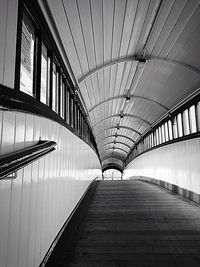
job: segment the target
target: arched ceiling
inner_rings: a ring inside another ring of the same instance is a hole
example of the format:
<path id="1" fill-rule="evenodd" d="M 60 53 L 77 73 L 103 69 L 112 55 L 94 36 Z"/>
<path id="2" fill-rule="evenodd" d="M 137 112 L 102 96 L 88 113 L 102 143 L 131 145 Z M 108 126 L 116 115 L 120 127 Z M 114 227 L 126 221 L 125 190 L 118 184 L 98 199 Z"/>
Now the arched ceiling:
<path id="1" fill-rule="evenodd" d="M 85 105 L 103 165 L 120 161 L 122 163 L 130 149 L 156 121 L 187 96 L 200 87 L 200 40 L 199 36 L 200 20 L 200 0 L 93 0 L 37 0 L 49 7 L 49 14 L 45 14 L 59 34 L 60 43 L 57 45 L 64 50 L 63 54 L 69 62 L 73 71 L 73 75 Z"/>

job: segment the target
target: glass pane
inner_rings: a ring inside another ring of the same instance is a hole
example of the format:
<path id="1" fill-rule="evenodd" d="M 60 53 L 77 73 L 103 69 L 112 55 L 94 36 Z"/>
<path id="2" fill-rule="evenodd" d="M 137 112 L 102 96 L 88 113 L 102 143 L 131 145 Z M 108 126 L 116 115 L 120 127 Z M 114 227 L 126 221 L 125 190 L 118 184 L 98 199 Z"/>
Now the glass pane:
<path id="1" fill-rule="evenodd" d="M 169 141 L 169 136 L 168 127 L 168 123 L 166 122 L 164 126 L 165 130 L 165 133 L 166 141 Z"/>
<path id="2" fill-rule="evenodd" d="M 196 108 L 197 116 L 197 123 L 198 131 L 200 131 L 200 103 L 199 101 Z"/>
<path id="3" fill-rule="evenodd" d="M 178 136 L 181 137 L 183 136 L 183 132 L 182 121 L 182 115 L 180 112 L 177 117 L 178 127 Z"/>
<path id="4" fill-rule="evenodd" d="M 151 147 L 155 146 L 154 145 L 153 140 L 153 132 L 151 135 Z"/>
<path id="5" fill-rule="evenodd" d="M 21 48 L 21 56 L 20 77 L 20 90 L 32 96 L 33 96 L 33 75 L 34 57 L 35 37 L 34 31 L 35 31 L 34 27 L 30 20 L 24 13 L 23 15 L 22 27 Z"/>
<path id="6" fill-rule="evenodd" d="M 172 140 L 173 138 L 172 124 L 172 121 L 170 120 L 168 121 L 169 133 L 169 140 Z"/>
<path id="7" fill-rule="evenodd" d="M 68 125 L 70 122 L 69 115 L 70 117 L 70 111 L 69 106 L 70 108 L 69 99 L 69 92 L 67 89 L 66 98 L 66 115 Z"/>
<path id="8" fill-rule="evenodd" d="M 70 109 L 71 107 L 70 114 L 71 122 L 71 126 L 74 127 L 74 103 L 73 98 L 74 97 L 70 96 Z"/>
<path id="9" fill-rule="evenodd" d="M 167 141 L 165 139 L 165 128 L 164 123 L 161 128 L 162 130 L 162 138 L 163 142 Z"/>
<path id="10" fill-rule="evenodd" d="M 64 117 L 64 93 L 65 85 L 63 81 L 62 82 L 62 77 L 59 79 L 61 79 L 61 83 L 60 81 L 61 86 L 60 91 L 61 89 L 60 94 L 60 114 L 63 119 Z"/>
<path id="11" fill-rule="evenodd" d="M 47 104 L 47 98 L 48 82 L 48 64 L 47 55 L 47 51 L 46 47 L 42 44 L 42 48 L 41 63 L 41 86 L 40 101 L 44 103 L 45 104 Z"/>
<path id="12" fill-rule="evenodd" d="M 188 109 L 186 109 L 185 111 L 184 109 L 183 116 L 183 123 L 184 131 L 184 135 L 190 134 L 189 120 L 189 116 Z"/>
<path id="13" fill-rule="evenodd" d="M 51 59 L 49 56 L 47 59 L 48 65 L 47 63 L 48 67 L 48 80 L 47 81 L 48 85 L 47 96 L 46 100 L 47 98 L 47 105 L 51 104 L 50 103 L 49 99 L 50 101 L 50 83 L 51 69 Z"/>
<path id="14" fill-rule="evenodd" d="M 60 98 L 59 94 L 61 89 L 59 87 L 61 86 L 60 81 L 60 76 L 61 76 L 59 72 L 56 71 L 56 112 L 59 113 L 60 112 L 59 109 L 59 104 L 60 106 L 59 100 L 60 102 L 59 96 Z"/>
<path id="15" fill-rule="evenodd" d="M 177 124 L 177 120 L 175 116 L 173 120 L 173 134 L 174 138 L 177 138 L 178 136 Z"/>
<path id="16" fill-rule="evenodd" d="M 160 125 L 159 130 L 159 143 L 162 144 L 163 143 L 162 138 L 162 130 Z"/>
<path id="17" fill-rule="evenodd" d="M 157 127 L 156 132 L 156 144 L 159 145 L 160 143 L 159 136 L 159 132 Z"/>
<path id="18" fill-rule="evenodd" d="M 53 62 L 53 76 L 52 91 L 52 108 L 55 112 L 56 110 L 56 90 L 57 92 L 56 88 L 57 86 L 56 77 L 56 66 Z"/>
<path id="19" fill-rule="evenodd" d="M 191 133 L 193 133 L 197 132 L 196 117 L 195 111 L 195 107 L 194 105 L 190 107 L 189 112 L 190 125 L 190 129 Z"/>

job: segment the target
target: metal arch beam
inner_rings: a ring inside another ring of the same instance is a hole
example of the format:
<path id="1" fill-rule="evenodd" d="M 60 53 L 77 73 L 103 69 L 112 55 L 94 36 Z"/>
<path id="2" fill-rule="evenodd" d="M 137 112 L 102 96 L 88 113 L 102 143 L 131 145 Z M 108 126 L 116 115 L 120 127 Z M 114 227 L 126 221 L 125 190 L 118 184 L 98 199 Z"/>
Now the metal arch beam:
<path id="1" fill-rule="evenodd" d="M 109 169 L 115 169 L 121 172 L 121 174 L 123 170 L 122 167 L 117 164 L 113 163 L 108 163 L 110 164 L 106 164 L 106 165 L 102 167 L 102 172 L 103 172 Z"/>
<path id="2" fill-rule="evenodd" d="M 136 142 L 127 136 L 123 135 L 117 135 L 117 137 L 121 137 L 125 138 L 130 141 L 134 143 Z M 106 139 L 111 137 L 115 137 L 115 134 L 111 135 L 110 135 L 103 138 L 96 142 L 99 143 Z"/>
<path id="3" fill-rule="evenodd" d="M 121 63 L 136 61 L 136 57 L 134 56 L 131 56 L 127 57 L 123 57 L 119 59 L 113 60 L 115 61 L 110 61 L 101 65 L 96 68 L 95 68 L 84 75 L 80 78 L 78 80 L 79 84 L 88 78 L 92 75 L 100 71 L 113 65 L 115 65 Z"/>
<path id="4" fill-rule="evenodd" d="M 100 132 L 95 135 L 95 137 L 96 137 L 107 130 L 117 128 L 119 127 L 119 129 L 125 129 L 130 130 L 136 133 L 140 136 L 141 136 L 141 133 L 134 129 L 130 127 L 122 126 L 111 126 L 113 127 L 109 127 Z"/>
<path id="5" fill-rule="evenodd" d="M 102 153 L 107 150 L 111 149 L 116 150 L 118 150 L 118 149 L 127 153 L 129 153 L 130 148 L 127 152 L 125 149 L 124 149 L 117 146 L 115 148 L 114 146 L 113 144 L 112 147 L 110 143 L 109 146 L 110 147 L 105 148 L 107 147 L 101 147 L 103 148 L 99 149 L 99 153 Z M 112 148 L 114 147 L 114 148 L 114 149 Z"/>
<path id="6" fill-rule="evenodd" d="M 142 62 L 143 59 L 143 62 L 148 61 L 154 61 L 165 62 L 182 68 L 186 69 L 199 75 L 200 75 L 200 70 L 188 64 L 171 59 L 164 58 L 160 57 L 150 57 L 146 56 L 146 58 L 142 58 L 136 55 L 137 56 L 132 55 L 134 56 L 122 57 L 121 58 L 111 61 L 110 61 L 95 68 L 84 75 L 80 78 L 78 80 L 79 85 L 81 83 L 88 78 L 94 74 L 104 69 L 109 67 L 120 63 L 133 62 Z"/>
<path id="7" fill-rule="evenodd" d="M 126 157 L 127 156 L 123 156 L 117 153 L 118 154 L 114 153 L 116 154 L 113 153 L 108 154 L 110 155 L 105 155 L 105 156 L 101 158 L 101 154 L 100 157 L 102 162 L 107 159 L 111 158 L 115 158 L 121 161 L 123 162 L 121 163 L 123 163 Z"/>
<path id="8" fill-rule="evenodd" d="M 127 154 L 129 153 L 127 151 L 123 149 L 118 147 L 114 147 L 114 149 L 111 147 L 109 148 L 104 149 L 101 151 L 98 152 L 101 153 L 102 153 L 106 151 L 107 150 L 111 150 L 115 151 L 115 150 L 119 150 Z"/>
<path id="9" fill-rule="evenodd" d="M 117 95 L 119 96 L 112 97 L 100 102 L 94 106 L 89 110 L 89 113 L 93 111 L 94 109 L 103 104 L 107 102 L 112 101 L 118 99 L 126 99 L 127 96 L 125 95 Z M 132 94 L 133 95 L 129 95 L 131 99 L 136 98 L 148 101 L 154 103 L 158 105 L 167 111 L 169 111 L 169 108 L 166 107 L 160 103 L 154 100 L 143 96 L 139 96 Z"/>
<path id="10" fill-rule="evenodd" d="M 131 147 L 125 143 L 123 142 L 118 142 L 116 141 L 115 143 L 113 142 L 109 142 L 97 148 L 99 149 L 99 150 L 103 147 L 107 145 L 112 144 L 114 145 L 115 144 L 120 144 L 125 146 L 129 148 L 130 150 L 131 148 Z M 97 144 L 97 146 L 98 146 L 98 145 Z"/>
<path id="11" fill-rule="evenodd" d="M 143 122 L 144 122 L 149 126 L 151 126 L 151 123 L 148 121 L 144 119 L 143 119 L 140 117 L 139 116 L 126 113 L 124 115 L 123 113 L 123 117 L 129 117 L 138 119 L 142 121 Z M 109 119 L 116 117 L 120 117 L 121 115 L 122 114 L 114 114 L 116 115 L 112 115 L 108 117 L 107 117 L 104 119 L 100 121 L 95 124 L 94 124 L 92 128 L 94 128 L 101 123 Z"/>

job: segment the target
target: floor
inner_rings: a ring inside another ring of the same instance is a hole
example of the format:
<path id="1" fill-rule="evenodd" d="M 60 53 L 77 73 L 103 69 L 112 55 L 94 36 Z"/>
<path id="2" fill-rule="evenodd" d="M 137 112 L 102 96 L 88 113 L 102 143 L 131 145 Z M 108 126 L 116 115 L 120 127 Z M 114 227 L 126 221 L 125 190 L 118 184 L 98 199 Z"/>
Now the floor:
<path id="1" fill-rule="evenodd" d="M 194 203 L 184 199 L 178 195 L 152 184 L 134 180 L 130 181 L 104 181 L 98 182 L 97 186 L 92 195 L 79 225 L 69 249 L 63 248 L 62 256 L 57 266 L 82 267 L 86 266 L 95 267 L 124 267 L 128 266 L 147 267 L 163 267 L 184 266 L 193 267 L 200 266 L 200 207 Z"/>

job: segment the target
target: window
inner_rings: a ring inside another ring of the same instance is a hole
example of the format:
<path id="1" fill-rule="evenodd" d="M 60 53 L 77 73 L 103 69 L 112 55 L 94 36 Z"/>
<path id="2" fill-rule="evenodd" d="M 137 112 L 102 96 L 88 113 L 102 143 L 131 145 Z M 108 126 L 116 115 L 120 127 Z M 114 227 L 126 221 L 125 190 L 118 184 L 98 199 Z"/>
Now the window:
<path id="1" fill-rule="evenodd" d="M 65 95 L 65 84 L 63 80 L 62 76 L 60 76 L 60 81 L 61 79 L 60 83 L 61 87 L 60 85 L 60 115 L 64 120 L 64 115 L 65 101 L 64 102 L 65 98 L 64 99 Z"/>
<path id="2" fill-rule="evenodd" d="M 166 142 L 169 141 L 169 133 L 168 128 L 168 124 L 167 121 L 164 125 L 165 136 L 166 138 Z"/>
<path id="3" fill-rule="evenodd" d="M 187 108 L 185 111 L 184 109 L 183 116 L 183 123 L 184 131 L 184 135 L 186 135 L 190 134 L 189 119 L 189 113 Z"/>
<path id="4" fill-rule="evenodd" d="M 56 86 L 57 88 L 56 75 L 56 66 L 54 62 L 53 65 L 53 71 L 52 86 L 52 108 L 55 112 L 56 110 L 56 94 L 57 90 Z"/>
<path id="5" fill-rule="evenodd" d="M 177 121 L 177 119 L 175 116 L 173 119 L 173 128 L 172 126 L 173 130 L 173 134 L 174 138 L 177 138 L 178 136 Z"/>
<path id="6" fill-rule="evenodd" d="M 80 106 L 80 100 L 78 96 L 75 98 L 73 91 L 74 87 L 69 75 L 68 74 L 59 52 L 51 34 L 47 29 L 47 27 L 40 22 L 42 21 L 46 21 L 40 18 L 43 16 L 38 4 L 28 0 L 22 9 L 24 10 L 21 23 L 22 23 L 20 46 L 20 59 L 16 58 L 21 62 L 17 61 L 16 80 L 16 88 L 25 93 L 33 97 L 34 97 L 42 103 L 47 105 L 67 122 L 77 132 L 82 136 L 85 135 L 84 137 L 91 146 L 95 148 L 95 140 L 93 136 L 87 120 L 83 119 L 82 106 Z"/>
<path id="7" fill-rule="evenodd" d="M 68 89 L 66 89 L 66 120 L 69 125 L 70 123 L 70 101 L 69 103 L 70 98 L 70 94 Z"/>
<path id="8" fill-rule="evenodd" d="M 48 75 L 48 64 L 47 49 L 44 45 L 43 43 L 42 46 L 41 63 L 41 86 L 40 101 L 44 103 L 44 104 L 48 104 L 49 93 L 48 90 L 49 86 L 48 85 L 49 81 L 48 80 L 49 76 Z"/>
<path id="9" fill-rule="evenodd" d="M 195 107 L 194 105 L 189 108 L 189 113 L 190 129 L 191 133 L 193 133 L 197 132 L 197 128 L 196 117 L 195 111 Z"/>
<path id="10" fill-rule="evenodd" d="M 32 96 L 34 96 L 33 84 L 34 68 L 34 58 L 35 54 L 34 53 L 36 40 L 35 42 L 35 28 L 30 18 L 24 13 L 23 16 L 22 26 L 21 47 L 21 56 L 20 77 L 20 90 Z"/>
<path id="11" fill-rule="evenodd" d="M 183 136 L 183 132 L 182 119 L 182 115 L 180 112 L 177 117 L 178 129 L 178 136 L 181 137 Z"/>
<path id="12" fill-rule="evenodd" d="M 159 145 L 160 143 L 159 135 L 159 131 L 157 127 L 156 132 L 156 144 Z"/>
<path id="13" fill-rule="evenodd" d="M 168 121 L 169 135 L 169 140 L 172 140 L 173 139 L 173 135 L 172 122 L 171 120 Z"/>
<path id="14" fill-rule="evenodd" d="M 162 132 L 161 125 L 158 129 L 159 133 L 159 144 L 162 144 L 163 143 L 162 138 Z"/>
<path id="15" fill-rule="evenodd" d="M 161 127 L 162 133 L 162 139 L 164 143 L 166 141 L 165 134 L 165 128 L 164 123 Z"/>
<path id="16" fill-rule="evenodd" d="M 197 126 L 199 132 L 200 130 L 200 102 L 198 102 L 196 109 L 197 122 Z"/>

